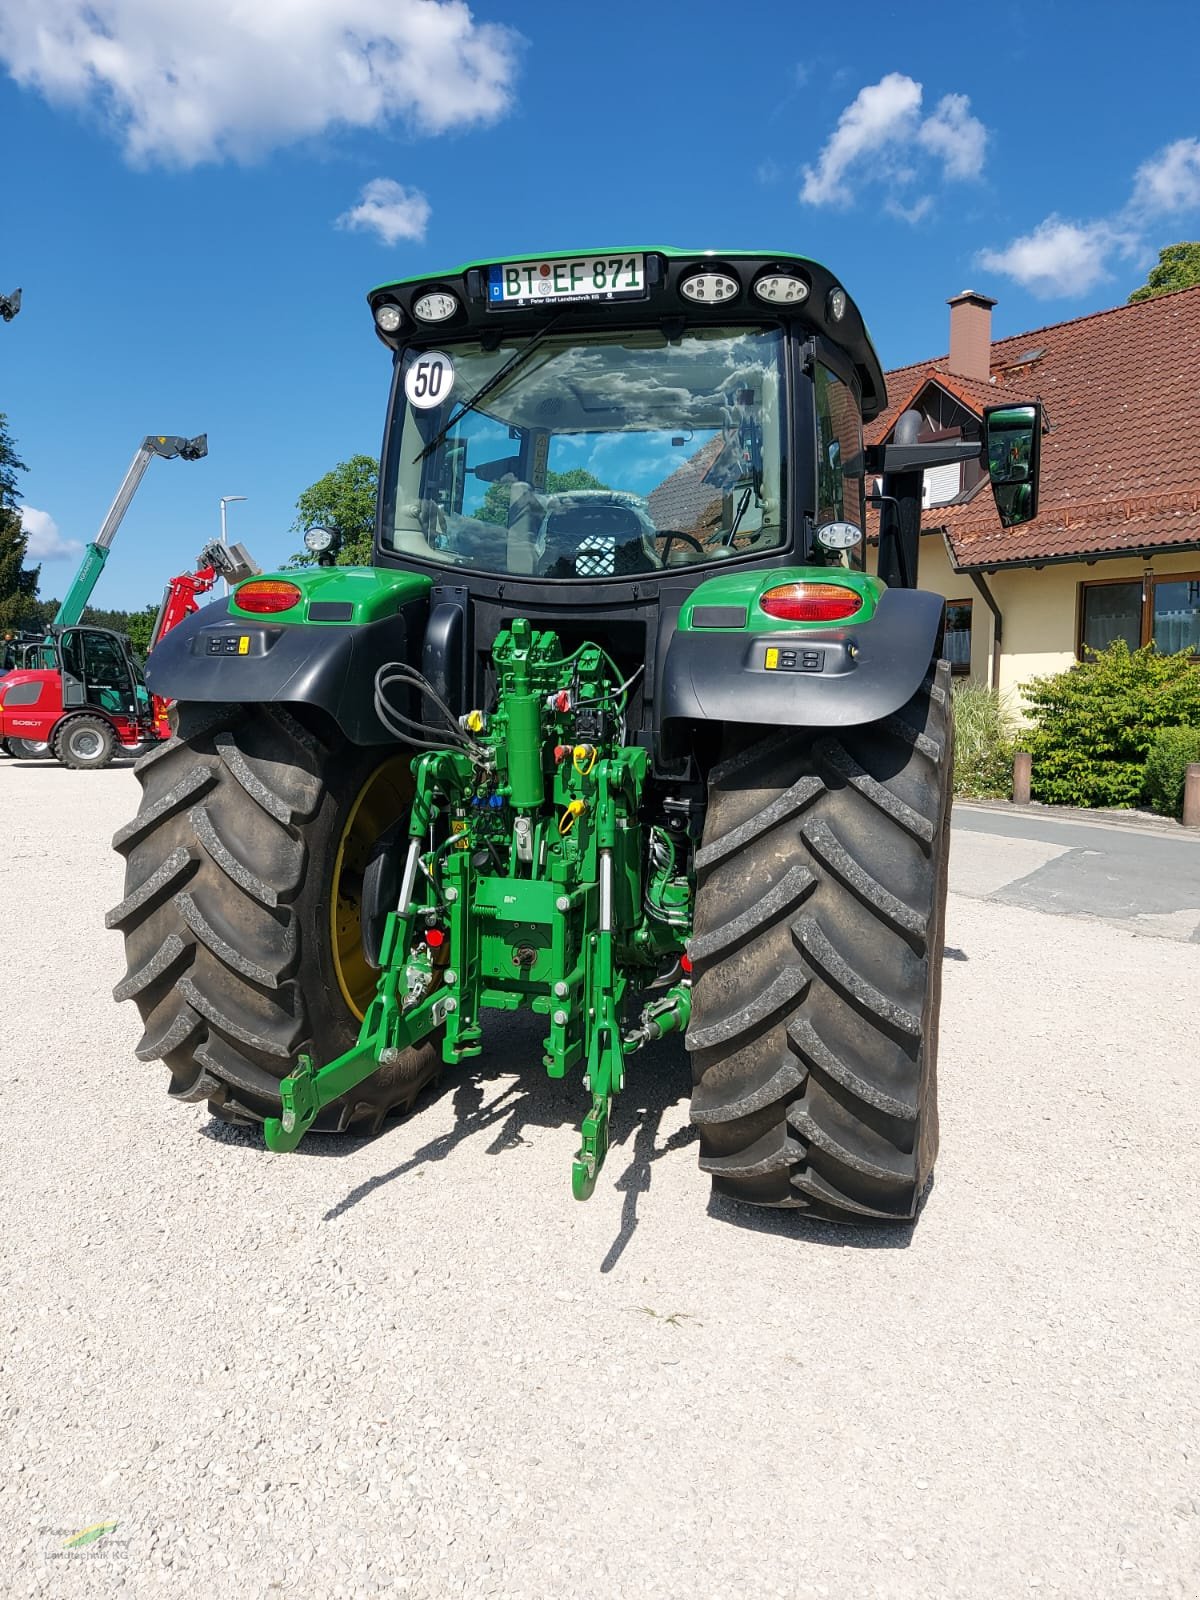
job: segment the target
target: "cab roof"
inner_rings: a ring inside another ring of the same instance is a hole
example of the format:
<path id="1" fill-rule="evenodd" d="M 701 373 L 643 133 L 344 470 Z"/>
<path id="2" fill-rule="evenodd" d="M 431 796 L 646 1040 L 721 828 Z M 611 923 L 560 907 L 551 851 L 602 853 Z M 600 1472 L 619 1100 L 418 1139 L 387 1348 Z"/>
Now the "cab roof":
<path id="1" fill-rule="evenodd" d="M 860 311 L 840 280 L 819 262 L 793 252 L 693 250 L 656 245 L 587 250 L 553 251 L 474 260 L 445 271 L 392 280 L 370 290 L 367 297 L 373 313 L 383 303 L 398 305 L 405 318 L 395 335 L 379 335 L 393 350 L 427 334 L 432 338 L 519 327 L 535 329 L 554 313 L 568 326 L 594 325 L 610 318 L 623 324 L 656 323 L 666 317 L 684 315 L 689 319 L 728 321 L 752 313 L 754 317 L 798 323 L 840 347 L 853 363 L 861 385 L 864 421 L 873 419 L 888 403 L 882 366 Z M 490 304 L 487 289 L 489 270 L 498 267 L 567 262 L 620 255 L 645 257 L 647 289 L 643 298 L 616 301 L 556 299 L 509 308 Z M 739 283 L 738 295 L 719 303 L 699 305 L 682 298 L 678 286 L 692 271 L 724 268 Z M 800 305 L 766 305 L 751 294 L 751 285 L 761 276 L 795 270 L 809 285 L 809 297 Z M 454 294 L 459 306 L 452 316 L 436 323 L 423 323 L 412 314 L 413 301 L 433 289 Z M 845 310 L 839 322 L 830 313 L 830 296 L 835 287 L 845 294 Z"/>

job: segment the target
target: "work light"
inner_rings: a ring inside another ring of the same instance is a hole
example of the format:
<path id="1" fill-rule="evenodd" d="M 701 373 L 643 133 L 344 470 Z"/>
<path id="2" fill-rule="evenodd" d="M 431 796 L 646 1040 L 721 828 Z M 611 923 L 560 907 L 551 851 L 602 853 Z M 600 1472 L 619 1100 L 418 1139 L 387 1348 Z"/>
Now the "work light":
<path id="1" fill-rule="evenodd" d="M 686 299 L 695 303 L 721 303 L 738 295 L 739 285 L 736 279 L 726 273 L 710 271 L 691 275 L 679 284 L 680 294 Z"/>

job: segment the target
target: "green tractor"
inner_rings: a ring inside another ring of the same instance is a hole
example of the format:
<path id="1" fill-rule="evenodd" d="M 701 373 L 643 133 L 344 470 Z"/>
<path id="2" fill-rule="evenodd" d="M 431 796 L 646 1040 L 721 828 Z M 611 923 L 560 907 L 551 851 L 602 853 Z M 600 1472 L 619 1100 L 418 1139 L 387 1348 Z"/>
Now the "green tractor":
<path id="1" fill-rule="evenodd" d="M 533 1010 L 546 1027 L 539 1070 L 582 1080 L 582 1131 L 571 1180 L 577 1198 L 592 1193 L 608 1145 L 610 1108 L 636 1052 L 675 1032 L 691 1054 L 701 1167 L 721 1195 L 848 1222 L 912 1219 L 937 1150 L 936 1053 L 952 766 L 952 710 L 941 598 L 916 588 L 922 473 L 930 465 L 984 454 L 1016 520 L 1036 511 L 1036 406 L 989 416 L 984 440 L 922 445 L 907 414 L 885 448 L 864 451 L 862 425 L 886 405 L 882 368 L 853 300 L 825 267 L 796 256 L 652 249 L 478 264 L 373 290 L 370 312 L 393 363 L 372 567 L 333 565 L 334 533 L 312 532 L 321 565 L 248 579 L 163 639 L 147 666 L 152 692 L 178 702 L 178 735 L 141 761 L 142 808 L 114 841 L 126 860 L 126 896 L 107 918 L 125 937 L 129 971 L 115 993 L 137 1003 L 146 1028 L 136 1054 L 167 1063 L 171 1093 L 234 1123 L 262 1123 L 271 1150 L 292 1150 L 308 1130 L 370 1132 L 412 1103 L 442 1067 L 482 1053 L 486 1010 Z M 881 481 L 878 578 L 864 569 L 868 482 Z"/>

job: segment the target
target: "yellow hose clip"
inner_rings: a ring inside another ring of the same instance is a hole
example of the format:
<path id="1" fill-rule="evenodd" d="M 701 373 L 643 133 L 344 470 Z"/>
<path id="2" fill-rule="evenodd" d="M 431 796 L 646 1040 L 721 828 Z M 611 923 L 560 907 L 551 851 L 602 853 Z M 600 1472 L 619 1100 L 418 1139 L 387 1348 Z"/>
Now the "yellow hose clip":
<path id="1" fill-rule="evenodd" d="M 587 803 L 581 799 L 572 799 L 568 804 L 559 822 L 559 834 L 565 836 L 573 827 L 578 817 L 587 811 Z"/>
<path id="2" fill-rule="evenodd" d="M 576 772 L 583 776 L 587 776 L 595 766 L 598 754 L 596 747 L 586 744 L 580 744 L 573 748 L 573 766 Z"/>

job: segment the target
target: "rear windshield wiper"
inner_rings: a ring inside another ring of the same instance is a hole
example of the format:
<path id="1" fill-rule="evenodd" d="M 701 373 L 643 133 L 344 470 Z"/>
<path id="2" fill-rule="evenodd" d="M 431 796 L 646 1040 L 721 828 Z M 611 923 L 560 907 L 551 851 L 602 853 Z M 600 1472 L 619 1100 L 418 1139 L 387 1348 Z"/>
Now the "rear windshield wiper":
<path id="1" fill-rule="evenodd" d="M 463 416 L 472 410 L 522 364 L 531 352 L 552 332 L 561 319 L 561 314 L 552 318 L 523 345 L 513 353 L 508 360 L 465 401 L 454 412 L 440 431 L 419 453 L 414 459 L 414 463 L 422 460 L 436 449 Z"/>

